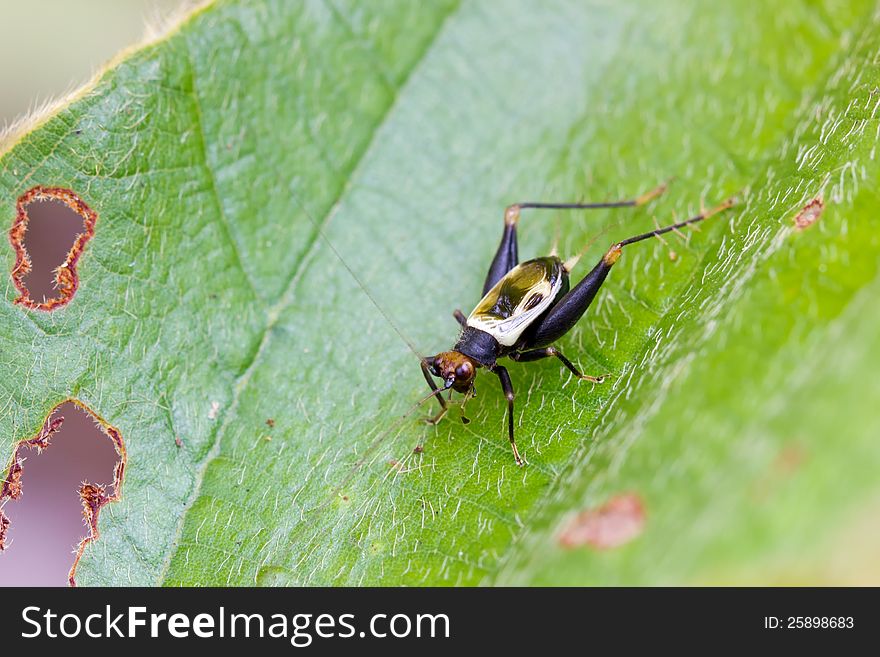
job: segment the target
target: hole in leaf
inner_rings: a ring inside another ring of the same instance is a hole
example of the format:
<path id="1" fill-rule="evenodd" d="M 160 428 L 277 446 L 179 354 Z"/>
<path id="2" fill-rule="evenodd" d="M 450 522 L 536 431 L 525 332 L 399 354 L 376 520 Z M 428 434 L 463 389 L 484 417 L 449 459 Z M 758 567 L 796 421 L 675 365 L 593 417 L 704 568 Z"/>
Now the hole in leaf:
<path id="1" fill-rule="evenodd" d="M 65 305 L 73 296 L 78 286 L 77 263 L 88 240 L 93 236 L 97 215 L 72 191 L 62 188 L 39 187 L 30 190 L 18 199 L 16 216 L 9 237 L 16 254 L 16 261 L 11 275 L 19 294 L 16 303 L 32 309 L 49 310 Z"/>
<path id="2" fill-rule="evenodd" d="M 76 567 L 87 543 L 98 538 L 97 519 L 101 508 L 107 503 L 119 499 L 126 457 L 124 444 L 118 430 L 108 425 L 80 402 L 71 400 L 55 407 L 36 436 L 19 442 L 0 492 L 0 586 L 74 585 Z"/>

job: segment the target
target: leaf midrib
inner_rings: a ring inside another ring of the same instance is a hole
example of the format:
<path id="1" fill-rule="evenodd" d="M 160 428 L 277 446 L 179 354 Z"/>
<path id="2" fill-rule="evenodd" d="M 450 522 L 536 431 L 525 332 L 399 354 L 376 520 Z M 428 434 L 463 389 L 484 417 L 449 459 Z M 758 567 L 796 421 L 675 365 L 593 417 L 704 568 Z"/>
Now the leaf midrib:
<path id="1" fill-rule="evenodd" d="M 424 62 L 453 16 L 457 13 L 462 3 L 458 0 L 438 23 L 437 28 L 398 85 L 392 88 L 393 96 L 371 131 L 368 142 L 348 170 L 340 172 L 345 181 L 323 217 L 318 220 L 309 215 L 304 205 L 300 203 L 303 212 L 314 225 L 303 252 L 289 280 L 277 302 L 268 309 L 266 323 L 258 344 L 244 365 L 242 373 L 235 381 L 231 401 L 215 434 L 214 440 L 195 474 L 192 493 L 185 504 L 157 579 L 159 585 L 165 581 L 190 510 L 199 498 L 205 475 L 213 461 L 221 455 L 223 437 L 229 425 L 235 418 L 242 393 L 246 389 L 263 353 L 271 342 L 274 328 L 283 312 L 295 298 L 296 289 L 322 238 L 329 223 L 350 190 L 352 180 L 371 151 L 377 137 L 393 112 L 399 100 L 414 74 Z M 205 138 L 200 123 L 199 127 L 202 138 L 204 163 L 213 183 L 214 173 L 208 160 Z M 190 59 L 190 68 L 192 72 L 193 92 L 198 107 L 195 70 Z M 223 213 L 221 200 L 214 186 L 214 197 L 218 204 L 222 222 Z M 242 267 L 243 274 L 253 289 L 249 276 Z M 241 264 L 236 246 L 236 256 Z M 187 58 L 189 53 L 187 41 Z"/>

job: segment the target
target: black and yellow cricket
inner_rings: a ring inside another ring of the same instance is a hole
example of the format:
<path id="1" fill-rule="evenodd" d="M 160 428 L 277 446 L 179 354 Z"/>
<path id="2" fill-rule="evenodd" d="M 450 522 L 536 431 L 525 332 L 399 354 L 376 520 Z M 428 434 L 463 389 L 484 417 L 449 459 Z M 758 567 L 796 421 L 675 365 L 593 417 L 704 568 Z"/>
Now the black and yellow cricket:
<path id="1" fill-rule="evenodd" d="M 433 393 L 440 405 L 440 412 L 428 421 L 436 424 L 446 413 L 449 405 L 442 395 L 445 390 L 461 392 L 467 400 L 473 393 L 477 370 L 482 367 L 495 374 L 507 399 L 508 436 L 517 466 L 525 464 L 514 439 L 514 389 L 507 369 L 497 361 L 505 356 L 519 363 L 555 357 L 579 379 L 601 384 L 606 377 L 585 375 L 552 344 L 572 329 L 590 305 L 625 246 L 683 228 L 701 221 L 732 206 L 733 199 L 689 219 L 614 243 L 594 267 L 574 288 L 570 289 L 569 276 L 580 256 L 564 261 L 553 251 L 550 255 L 518 263 L 517 225 L 523 209 L 547 209 L 568 210 L 631 207 L 643 205 L 663 193 L 665 184 L 633 199 L 599 203 L 559 203 L 527 202 L 511 205 L 505 210 L 503 235 L 483 286 L 483 297 L 467 318 L 459 309 L 453 313 L 462 328 L 458 340 L 452 349 L 421 360 L 422 371 Z M 439 388 L 432 377 L 439 377 L 444 382 Z"/>

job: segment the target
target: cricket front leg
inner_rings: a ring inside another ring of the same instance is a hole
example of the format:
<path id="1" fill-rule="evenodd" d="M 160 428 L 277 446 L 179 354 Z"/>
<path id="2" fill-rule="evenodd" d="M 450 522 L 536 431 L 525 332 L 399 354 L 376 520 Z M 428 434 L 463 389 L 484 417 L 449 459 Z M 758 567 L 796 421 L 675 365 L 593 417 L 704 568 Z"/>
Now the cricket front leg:
<path id="1" fill-rule="evenodd" d="M 496 366 L 494 371 L 499 378 L 502 389 L 508 402 L 508 408 L 507 413 L 509 438 L 515 461 L 518 466 L 522 466 L 526 463 L 519 453 L 515 440 L 514 433 L 514 403 L 515 395 L 512 383 L 506 368 L 502 366 Z"/>
<path id="2" fill-rule="evenodd" d="M 448 406 L 442 395 L 443 391 L 438 388 L 425 361 L 421 361 L 421 369 L 426 381 L 434 393 L 434 396 L 437 400 L 440 406 L 440 409 L 436 415 L 427 419 L 426 422 L 433 425 L 437 424 L 445 416 L 448 411 Z"/>

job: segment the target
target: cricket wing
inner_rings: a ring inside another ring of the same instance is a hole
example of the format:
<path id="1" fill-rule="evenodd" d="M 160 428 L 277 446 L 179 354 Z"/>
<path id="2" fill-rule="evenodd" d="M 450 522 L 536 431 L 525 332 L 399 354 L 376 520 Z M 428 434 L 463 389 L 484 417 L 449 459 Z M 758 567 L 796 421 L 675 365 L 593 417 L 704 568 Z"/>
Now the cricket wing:
<path id="1" fill-rule="evenodd" d="M 467 325 L 490 334 L 502 345 L 513 346 L 525 330 L 552 305 L 564 283 L 564 270 L 561 261 L 555 257 L 545 257 L 524 262 L 511 269 L 481 300 L 467 319 Z"/>

